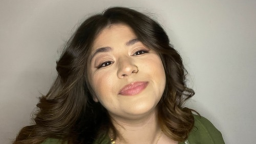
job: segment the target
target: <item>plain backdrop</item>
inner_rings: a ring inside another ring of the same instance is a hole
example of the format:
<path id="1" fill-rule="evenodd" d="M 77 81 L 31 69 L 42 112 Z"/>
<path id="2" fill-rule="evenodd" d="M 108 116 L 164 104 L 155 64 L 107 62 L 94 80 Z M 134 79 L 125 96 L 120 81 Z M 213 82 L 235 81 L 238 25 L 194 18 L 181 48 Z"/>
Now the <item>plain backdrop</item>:
<path id="1" fill-rule="evenodd" d="M 255 104 L 256 76 L 256 0 L 225 0 L 221 1 L 211 0 L 119 0 L 1 0 L 0 3 L 0 144 L 10 144 L 22 127 L 31 124 L 31 116 L 35 110 L 38 99 L 42 94 L 46 94 L 55 78 L 57 74 L 55 68 L 56 63 L 65 43 L 75 30 L 80 23 L 90 15 L 98 13 L 111 6 L 124 6 L 136 9 L 149 15 L 163 26 L 170 38 L 171 42 L 183 57 L 185 66 L 188 70 L 188 84 L 195 90 L 196 94 L 187 104 L 190 108 L 194 108 L 202 115 L 210 120 L 222 133 L 227 144 L 246 144 L 255 142 L 256 122 Z"/>

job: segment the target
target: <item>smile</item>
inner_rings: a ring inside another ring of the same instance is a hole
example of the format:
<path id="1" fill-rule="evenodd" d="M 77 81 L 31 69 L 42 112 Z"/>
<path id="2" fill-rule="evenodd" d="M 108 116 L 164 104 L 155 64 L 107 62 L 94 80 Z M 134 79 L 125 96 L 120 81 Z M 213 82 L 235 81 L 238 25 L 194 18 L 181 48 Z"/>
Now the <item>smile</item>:
<path id="1" fill-rule="evenodd" d="M 147 87 L 148 83 L 149 82 L 135 82 L 130 84 L 129 84 L 125 86 L 120 90 L 119 94 L 122 95 L 130 96 L 135 95 L 139 93 L 145 89 Z"/>

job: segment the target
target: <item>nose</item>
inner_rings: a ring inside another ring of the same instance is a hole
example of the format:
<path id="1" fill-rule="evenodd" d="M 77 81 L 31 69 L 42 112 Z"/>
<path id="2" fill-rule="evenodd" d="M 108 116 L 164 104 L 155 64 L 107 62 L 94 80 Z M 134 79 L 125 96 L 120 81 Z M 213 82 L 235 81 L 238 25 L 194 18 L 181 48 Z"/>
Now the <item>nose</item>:
<path id="1" fill-rule="evenodd" d="M 128 59 L 122 59 L 121 61 L 120 59 L 119 66 L 117 74 L 119 78 L 124 78 L 130 76 L 130 75 L 138 73 L 139 71 L 138 67 L 130 60 Z"/>

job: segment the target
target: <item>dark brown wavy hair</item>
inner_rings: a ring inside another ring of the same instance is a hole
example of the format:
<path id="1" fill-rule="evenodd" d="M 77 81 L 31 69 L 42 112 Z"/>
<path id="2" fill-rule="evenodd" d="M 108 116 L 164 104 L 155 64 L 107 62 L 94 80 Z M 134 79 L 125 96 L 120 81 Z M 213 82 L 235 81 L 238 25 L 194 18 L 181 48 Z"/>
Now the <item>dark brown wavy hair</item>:
<path id="1" fill-rule="evenodd" d="M 124 24 L 132 28 L 138 39 L 146 46 L 153 49 L 160 55 L 166 74 L 166 86 L 162 97 L 158 105 L 158 117 L 160 125 L 164 133 L 170 138 L 180 142 L 185 140 L 192 129 L 194 125 L 194 120 L 191 109 L 183 107 L 183 103 L 188 99 L 194 95 L 194 91 L 186 86 L 186 71 L 183 65 L 182 59 L 178 52 L 173 48 L 166 33 L 158 23 L 145 15 L 132 9 L 120 7 L 116 7 L 108 9 L 101 14 L 92 16 L 85 20 L 70 39 L 67 44 L 65 49 L 57 64 L 58 75 L 54 83 L 46 96 L 42 96 L 39 103 L 37 103 L 38 111 L 34 118 L 34 125 L 24 127 L 19 133 L 13 144 L 38 144 L 49 138 L 53 138 L 60 139 L 70 144 L 91 144 L 97 140 L 106 139 L 109 133 L 113 133 L 115 139 L 119 134 L 113 125 L 106 109 L 99 103 L 94 102 L 92 98 L 93 92 L 88 81 L 88 58 L 91 52 L 92 44 L 99 33 L 108 26 L 114 24 Z"/>

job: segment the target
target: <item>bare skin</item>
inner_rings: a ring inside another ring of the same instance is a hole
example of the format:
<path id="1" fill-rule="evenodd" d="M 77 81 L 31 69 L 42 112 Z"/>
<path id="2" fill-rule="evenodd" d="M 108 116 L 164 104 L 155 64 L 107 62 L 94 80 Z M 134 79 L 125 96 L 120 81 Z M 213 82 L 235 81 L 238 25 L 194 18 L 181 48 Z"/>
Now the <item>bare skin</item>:
<path id="1" fill-rule="evenodd" d="M 176 144 L 178 143 L 164 135 L 157 120 L 157 105 L 162 96 L 165 86 L 165 74 L 163 65 L 159 55 L 153 50 L 147 47 L 141 42 L 138 39 L 130 27 L 122 24 L 115 24 L 107 27 L 99 34 L 94 43 L 92 49 L 90 70 L 89 73 L 89 80 L 92 87 L 95 92 L 94 101 L 99 102 L 107 109 L 114 125 L 118 131 L 120 135 L 116 140 L 116 144 Z M 129 85 L 131 89 L 133 84 L 137 84 L 142 83 L 145 87 L 131 90 L 129 92 L 125 86 Z M 123 89 L 127 90 L 128 92 L 123 92 Z"/>
<path id="2" fill-rule="evenodd" d="M 142 118 L 134 120 L 125 120 L 121 118 L 115 117 L 113 121 L 113 123 L 119 132 L 122 136 L 121 139 L 119 136 L 115 142 L 117 144 L 178 144 L 178 142 L 171 139 L 164 134 L 161 130 L 158 124 L 156 113 L 158 113 L 156 111 L 152 111 L 152 112 Z"/>

